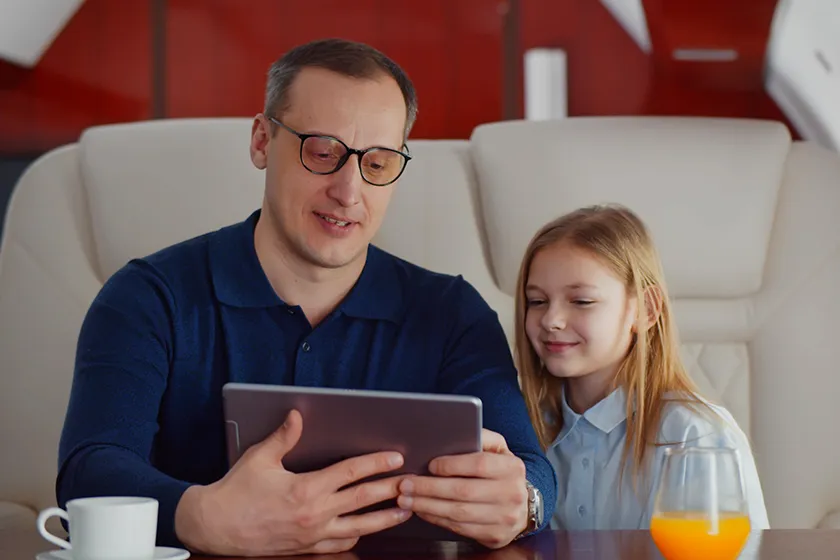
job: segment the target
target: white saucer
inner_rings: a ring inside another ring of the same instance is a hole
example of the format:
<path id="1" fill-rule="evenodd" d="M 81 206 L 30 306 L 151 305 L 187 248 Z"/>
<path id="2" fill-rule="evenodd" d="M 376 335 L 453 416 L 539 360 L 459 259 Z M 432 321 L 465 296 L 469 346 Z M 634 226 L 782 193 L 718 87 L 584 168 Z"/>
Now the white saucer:
<path id="1" fill-rule="evenodd" d="M 190 557 L 190 552 L 184 549 L 179 548 L 161 547 L 155 547 L 154 556 L 147 560 L 185 560 Z M 72 555 L 72 550 L 52 550 L 54 551 L 42 552 L 36 556 L 36 560 L 85 560 L 83 559 L 75 559 Z"/>

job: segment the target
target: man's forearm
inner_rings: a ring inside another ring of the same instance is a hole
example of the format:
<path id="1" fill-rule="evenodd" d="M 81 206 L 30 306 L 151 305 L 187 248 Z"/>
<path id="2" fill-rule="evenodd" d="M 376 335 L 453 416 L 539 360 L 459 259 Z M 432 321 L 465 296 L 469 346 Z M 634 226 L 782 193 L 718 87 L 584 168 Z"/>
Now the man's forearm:
<path id="1" fill-rule="evenodd" d="M 544 511 L 543 523 L 536 530 L 538 531 L 544 528 L 549 522 L 555 506 L 556 500 L 556 475 L 550 463 L 543 455 L 531 453 L 518 454 L 525 464 L 526 468 L 526 479 L 541 493 Z"/>
<path id="2" fill-rule="evenodd" d="M 80 450 L 69 459 L 61 470 L 57 485 L 57 497 L 59 505 L 63 508 L 68 500 L 78 497 L 92 496 L 119 495 L 152 497 L 158 500 L 159 504 L 157 539 L 158 544 L 164 546 L 183 546 L 175 531 L 175 511 L 182 496 L 191 485 L 163 474 L 134 453 L 126 449 L 113 446 L 96 446 Z"/>

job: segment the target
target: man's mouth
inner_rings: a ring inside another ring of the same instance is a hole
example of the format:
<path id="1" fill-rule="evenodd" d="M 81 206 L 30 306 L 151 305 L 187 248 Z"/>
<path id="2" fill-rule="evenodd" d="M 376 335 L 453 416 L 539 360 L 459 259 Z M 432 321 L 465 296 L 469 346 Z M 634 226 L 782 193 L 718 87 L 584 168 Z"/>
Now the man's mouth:
<path id="1" fill-rule="evenodd" d="M 315 213 L 318 217 L 332 224 L 336 225 L 340 227 L 344 227 L 348 226 L 354 222 L 349 221 L 341 220 L 334 217 L 316 212 Z"/>

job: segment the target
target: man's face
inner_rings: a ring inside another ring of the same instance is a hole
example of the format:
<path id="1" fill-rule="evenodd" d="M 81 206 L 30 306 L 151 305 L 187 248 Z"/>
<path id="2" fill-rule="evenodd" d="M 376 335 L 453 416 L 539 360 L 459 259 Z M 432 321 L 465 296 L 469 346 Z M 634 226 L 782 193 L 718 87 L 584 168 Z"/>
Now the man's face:
<path id="1" fill-rule="evenodd" d="M 349 78 L 320 68 L 305 68 L 298 75 L 289 92 L 288 110 L 281 115 L 258 115 L 253 126 L 250 157 L 257 167 L 266 170 L 265 204 L 262 219 L 268 219 L 276 236 L 276 245 L 285 255 L 307 265 L 322 268 L 340 268 L 364 258 L 368 245 L 381 225 L 396 182 L 386 186 L 374 186 L 364 181 L 360 173 L 358 155 L 353 154 L 339 171 L 322 176 L 311 172 L 300 163 L 301 140 L 292 132 L 278 125 L 272 138 L 268 117 L 273 117 L 299 133 L 328 135 L 339 139 L 352 149 L 383 147 L 402 151 L 406 118 L 406 108 L 402 92 L 394 80 L 384 75 L 373 80 Z"/>

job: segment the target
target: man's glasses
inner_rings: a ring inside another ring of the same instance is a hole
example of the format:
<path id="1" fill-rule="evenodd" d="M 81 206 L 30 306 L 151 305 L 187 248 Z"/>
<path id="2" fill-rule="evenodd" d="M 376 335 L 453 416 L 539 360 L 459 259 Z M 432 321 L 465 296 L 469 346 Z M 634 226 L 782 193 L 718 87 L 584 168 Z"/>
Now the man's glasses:
<path id="1" fill-rule="evenodd" d="M 402 174 L 411 156 L 406 153 L 383 147 L 373 147 L 363 150 L 353 149 L 337 138 L 325 135 L 300 133 L 272 117 L 268 117 L 270 121 L 278 125 L 301 139 L 300 159 L 303 166 L 310 172 L 320 175 L 332 174 L 342 168 L 353 154 L 358 155 L 358 164 L 362 178 L 368 183 L 375 186 L 386 186 L 396 181 Z"/>

